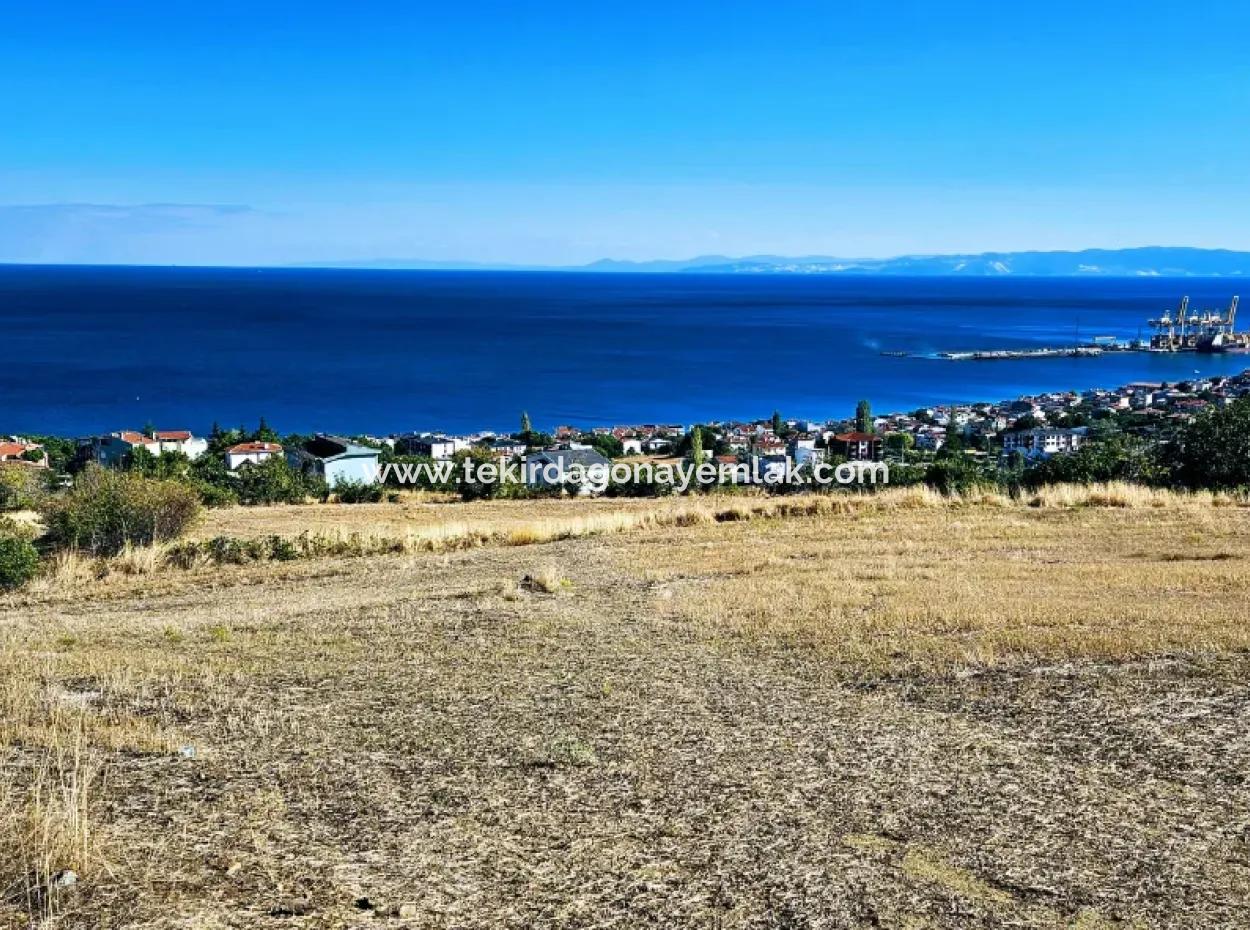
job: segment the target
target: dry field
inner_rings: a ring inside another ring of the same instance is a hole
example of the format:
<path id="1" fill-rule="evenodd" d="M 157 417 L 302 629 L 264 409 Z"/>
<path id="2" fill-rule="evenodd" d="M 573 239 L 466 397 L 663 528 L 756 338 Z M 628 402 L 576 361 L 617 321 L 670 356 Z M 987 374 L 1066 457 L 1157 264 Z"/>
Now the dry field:
<path id="1" fill-rule="evenodd" d="M 1246 623 L 1250 511 L 1238 502 L 1109 490 L 1092 494 L 1053 490 L 1030 504 L 993 497 L 957 503 L 906 491 L 860 505 L 783 501 L 425 504 L 235 511 L 213 516 L 201 534 L 290 533 L 343 518 L 359 533 L 408 532 L 396 512 L 473 535 L 473 547 L 177 570 L 137 558 L 102 579 L 79 569 L 0 602 L 0 927 L 320 928 L 341 927 L 1245 927 L 1250 922 L 1250 628 Z"/>

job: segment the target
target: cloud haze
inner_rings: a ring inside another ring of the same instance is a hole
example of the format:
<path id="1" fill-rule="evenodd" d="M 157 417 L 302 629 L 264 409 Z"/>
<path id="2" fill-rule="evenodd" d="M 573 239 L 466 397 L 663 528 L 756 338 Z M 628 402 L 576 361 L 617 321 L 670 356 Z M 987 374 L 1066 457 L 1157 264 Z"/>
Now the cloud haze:
<path id="1" fill-rule="evenodd" d="M 68 203 L 60 204 L 0 205 L 0 260 L 11 262 L 117 263 L 176 262 L 186 258 L 184 249 L 227 235 L 260 216 L 259 212 L 243 205 L 158 203 L 134 205 Z"/>

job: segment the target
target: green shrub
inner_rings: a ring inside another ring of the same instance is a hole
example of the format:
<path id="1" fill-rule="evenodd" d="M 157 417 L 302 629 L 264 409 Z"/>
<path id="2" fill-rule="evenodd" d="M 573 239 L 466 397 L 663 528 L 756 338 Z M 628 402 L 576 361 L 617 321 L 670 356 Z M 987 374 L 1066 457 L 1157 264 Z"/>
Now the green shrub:
<path id="1" fill-rule="evenodd" d="M 334 492 L 339 502 L 345 504 L 368 503 L 376 503 L 381 501 L 383 496 L 383 487 L 379 484 L 360 481 L 343 480 L 336 483 L 334 487 Z"/>
<path id="2" fill-rule="evenodd" d="M 238 499 L 243 504 L 301 503 L 310 491 L 303 475 L 291 469 L 285 459 L 275 456 L 258 463 L 248 462 L 239 467 L 236 486 Z"/>
<path id="3" fill-rule="evenodd" d="M 43 470 L 16 464 L 0 464 L 0 511 L 13 511 L 35 508 L 44 495 L 44 489 L 40 474 Z"/>
<path id="4" fill-rule="evenodd" d="M 79 548 L 97 555 L 116 555 L 126 544 L 145 545 L 176 539 L 191 525 L 200 513 L 201 506 L 196 489 L 180 482 L 148 478 L 133 473 L 113 471 L 90 466 L 79 475 L 74 487 L 64 495 L 48 498 L 40 508 L 46 527 L 49 541 L 61 548 Z"/>
<path id="5" fill-rule="evenodd" d="M 278 535 L 271 535 L 268 540 L 270 558 L 276 561 L 289 561 L 297 559 L 299 555 L 297 548 L 293 542 Z"/>
<path id="6" fill-rule="evenodd" d="M 206 507 L 213 508 L 232 506 L 239 503 L 238 494 L 231 488 L 201 480 L 192 479 L 191 483 L 198 494 L 201 501 Z"/>
<path id="7" fill-rule="evenodd" d="M 28 540 L 18 535 L 0 535 L 0 589 L 10 589 L 19 587 L 34 577 L 38 569 L 39 555 L 33 544 Z"/>

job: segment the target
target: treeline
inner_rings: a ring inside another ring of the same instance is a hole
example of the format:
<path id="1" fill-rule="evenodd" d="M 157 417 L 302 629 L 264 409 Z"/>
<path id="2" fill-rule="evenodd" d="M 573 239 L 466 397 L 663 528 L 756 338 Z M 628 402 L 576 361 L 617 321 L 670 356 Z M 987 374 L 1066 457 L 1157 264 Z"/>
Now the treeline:
<path id="1" fill-rule="evenodd" d="M 1181 490 L 1250 491 L 1250 398 L 1239 398 L 1222 407 L 1208 407 L 1191 421 L 1169 431 L 1155 429 L 1145 433 L 1134 430 L 1131 419 L 1112 416 L 1088 420 L 1088 438 L 1078 451 L 1031 460 L 1017 453 L 1003 463 L 997 456 L 980 459 L 966 455 L 960 443 L 948 444 L 928 464 L 891 469 L 891 484 L 923 482 L 942 491 L 957 491 L 980 485 L 996 485 L 1006 490 L 1032 489 L 1051 484 L 1083 484 L 1120 481 Z"/>

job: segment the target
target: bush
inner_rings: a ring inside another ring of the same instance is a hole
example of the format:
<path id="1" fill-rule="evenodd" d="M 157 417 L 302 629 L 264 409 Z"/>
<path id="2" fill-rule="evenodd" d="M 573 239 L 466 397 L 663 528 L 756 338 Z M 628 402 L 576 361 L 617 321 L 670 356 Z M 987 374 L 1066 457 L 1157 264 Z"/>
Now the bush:
<path id="1" fill-rule="evenodd" d="M 191 479 L 190 484 L 195 490 L 203 504 L 209 508 L 217 508 L 231 506 L 239 503 L 238 494 L 231 488 L 196 479 Z"/>
<path id="2" fill-rule="evenodd" d="M 300 473 L 291 469 L 284 458 L 273 456 L 260 463 L 246 463 L 238 468 L 237 492 L 238 500 L 244 504 L 301 503 L 309 492 L 308 484 Z"/>
<path id="3" fill-rule="evenodd" d="M 194 488 L 176 481 L 152 479 L 133 473 L 111 471 L 90 465 L 79 477 L 73 489 L 64 495 L 47 499 L 41 508 L 49 540 L 58 547 L 83 549 L 95 555 L 114 555 L 126 545 L 148 545 L 177 538 L 190 526 L 200 513 L 199 496 Z"/>
<path id="4" fill-rule="evenodd" d="M 0 535 L 0 589 L 10 589 L 19 587 L 34 577 L 38 569 L 39 555 L 33 544 L 29 540 L 16 535 Z"/>
<path id="5" fill-rule="evenodd" d="M 334 492 L 339 502 L 345 504 L 370 503 L 376 503 L 381 501 L 383 496 L 383 487 L 378 484 L 361 481 L 341 480 L 334 485 Z"/>
<path id="6" fill-rule="evenodd" d="M 0 511 L 14 511 L 34 508 L 44 495 L 43 484 L 39 470 L 25 465 L 11 464 L 0 465 Z"/>

